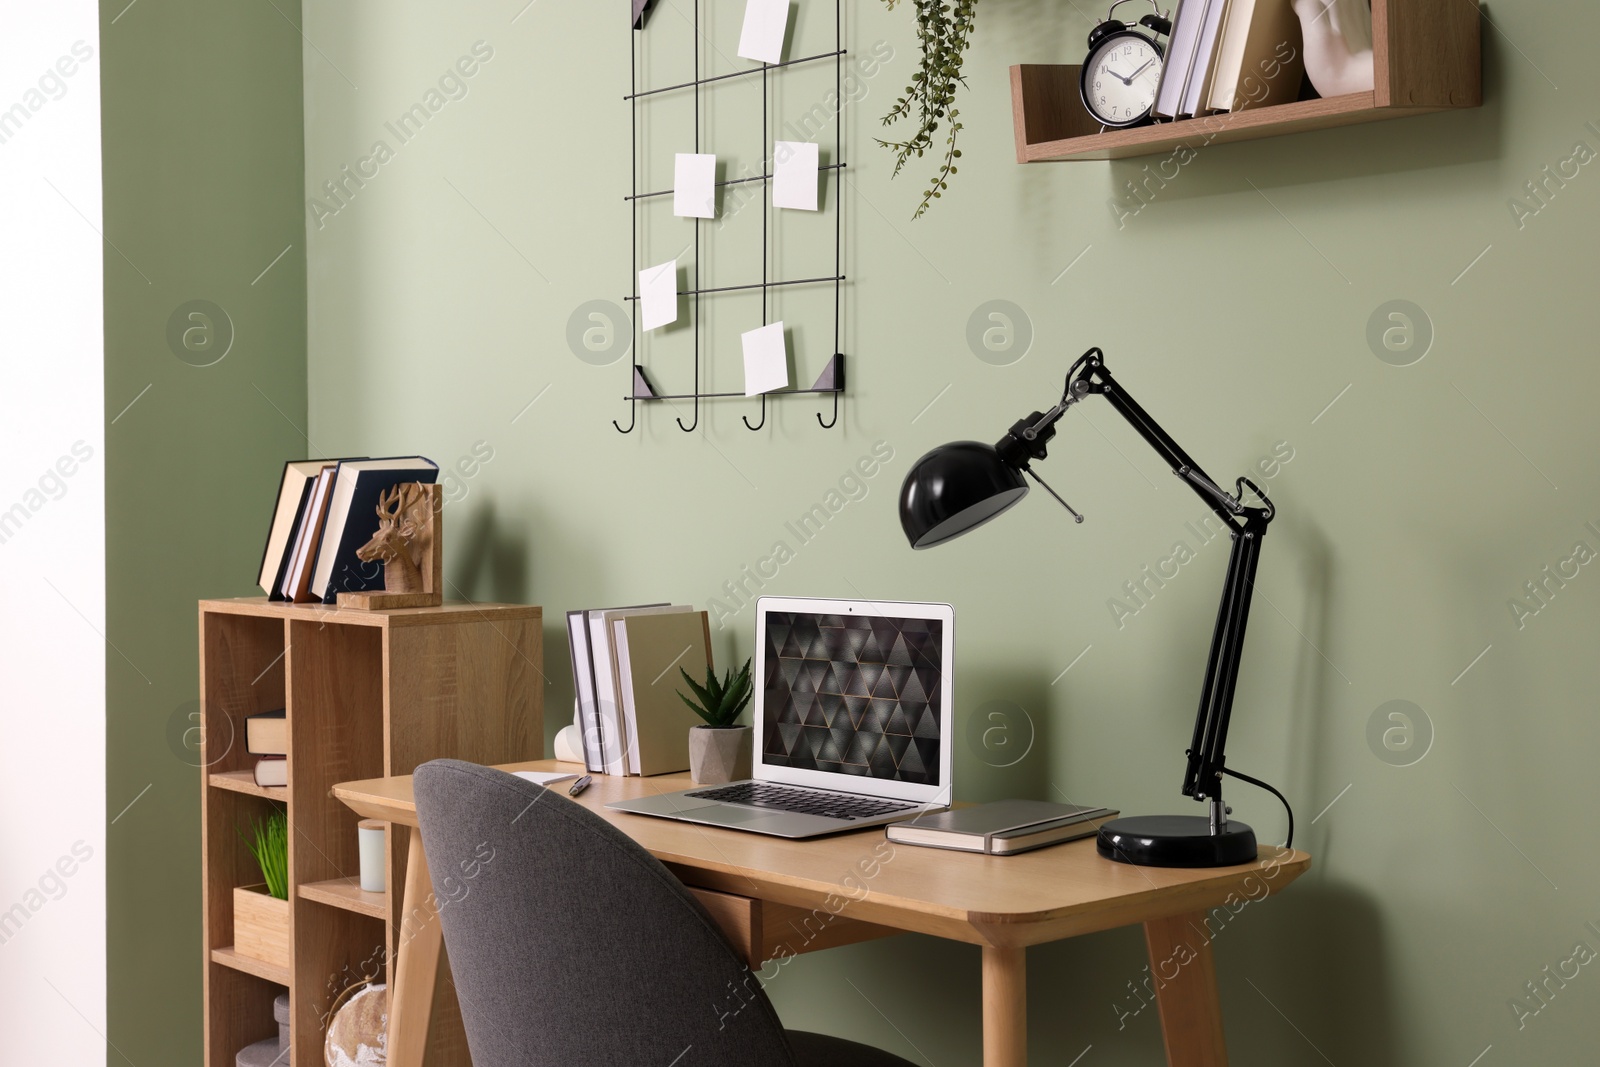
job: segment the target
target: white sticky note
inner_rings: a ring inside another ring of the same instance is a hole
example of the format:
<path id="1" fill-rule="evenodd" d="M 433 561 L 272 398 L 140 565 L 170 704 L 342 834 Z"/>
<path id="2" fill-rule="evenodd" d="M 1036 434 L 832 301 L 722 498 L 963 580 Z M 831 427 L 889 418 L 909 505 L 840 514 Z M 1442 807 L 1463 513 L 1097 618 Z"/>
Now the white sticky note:
<path id="1" fill-rule="evenodd" d="M 816 143 L 779 141 L 774 144 L 773 203 L 775 207 L 818 211 L 819 162 L 819 148 Z"/>
<path id="2" fill-rule="evenodd" d="M 715 214 L 715 178 L 716 158 L 715 154 L 698 154 L 678 153 L 675 157 L 674 210 L 675 216 L 711 219 Z"/>
<path id="3" fill-rule="evenodd" d="M 783 321 L 779 321 L 741 335 L 745 375 L 745 396 L 753 396 L 789 387 L 788 363 Z"/>
<path id="4" fill-rule="evenodd" d="M 743 58 L 773 64 L 780 63 L 789 14 L 789 0 L 748 0 L 737 54 Z"/>
<path id="5" fill-rule="evenodd" d="M 641 328 L 645 330 L 656 329 L 676 321 L 678 314 L 678 295 L 676 289 L 677 263 L 677 259 L 639 271 L 639 284 Z"/>

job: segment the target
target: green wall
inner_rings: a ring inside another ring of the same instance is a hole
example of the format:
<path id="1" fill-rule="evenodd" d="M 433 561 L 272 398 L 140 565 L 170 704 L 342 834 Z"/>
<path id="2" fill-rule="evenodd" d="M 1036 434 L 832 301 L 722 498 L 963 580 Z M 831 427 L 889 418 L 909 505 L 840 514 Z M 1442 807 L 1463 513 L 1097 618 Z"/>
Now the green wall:
<path id="1" fill-rule="evenodd" d="M 1600 580 L 1583 567 L 1520 629 L 1507 601 L 1597 533 L 1592 296 L 1600 179 L 1584 168 L 1520 229 L 1507 200 L 1586 141 L 1600 74 L 1580 54 L 1598 27 L 1591 5 L 1506 0 L 1485 27 L 1486 107 L 1468 112 L 1203 150 L 1122 226 L 1109 204 L 1149 161 L 1020 167 L 1013 162 L 1007 65 L 1078 59 L 1089 21 L 1079 6 L 1018 0 L 981 3 L 959 176 L 930 216 L 909 221 L 927 161 L 896 181 L 873 136 L 915 62 L 910 5 L 848 4 L 852 50 L 884 59 L 846 120 L 846 400 L 840 430 L 821 431 L 805 398 L 774 403 L 764 432 L 746 432 L 744 400 L 707 406 L 692 437 L 655 408 L 625 437 L 627 360 L 595 367 L 568 348 L 569 319 L 586 303 L 629 293 L 627 48 L 616 3 L 305 4 L 306 205 L 311 436 L 324 453 L 421 451 L 451 465 L 484 442 L 494 456 L 453 490 L 446 570 L 459 595 L 539 602 L 547 609 L 548 734 L 571 698 L 561 611 L 658 597 L 706 604 L 786 541 L 794 552 L 764 592 L 952 601 L 959 616 L 957 782 L 962 798 L 1071 795 L 1139 812 L 1179 811 L 1181 764 L 1226 552 L 1189 532 L 1205 511 L 1104 405 L 1087 404 L 1067 418 L 1046 475 L 1089 520 L 1076 527 L 1041 493 L 1001 523 L 929 554 L 905 549 L 894 496 L 911 460 L 949 438 L 995 439 L 1014 418 L 1050 402 L 1072 357 L 1099 344 L 1126 386 L 1221 481 L 1266 463 L 1280 516 L 1266 547 L 1230 750 L 1232 765 L 1280 784 L 1292 797 L 1315 869 L 1283 896 L 1232 919 L 1217 947 L 1229 1036 L 1239 1064 L 1438 1065 L 1558 1062 L 1591 1040 L 1600 979 L 1582 970 L 1521 1028 L 1507 1003 L 1584 941 L 1600 949 L 1600 866 L 1590 845 Z M 976 950 L 904 938 L 795 960 L 768 985 L 787 1022 L 854 1036 L 940 1066 L 979 1061 Z M 1125 931 L 1031 954 L 1034 1062 L 1132 1065 L 1158 1061 L 1155 1012 L 1130 1013 L 1144 963 L 1139 936 Z M 1368 319 L 1394 299 L 1421 306 L 1435 334 L 1425 359 L 1401 368 L 1376 358 Z M 968 348 L 969 318 L 990 299 L 1020 306 L 1033 330 L 1025 357 L 996 367 Z M 1434 737 L 1421 762 L 1395 767 L 1367 737 L 1375 712 L 1392 699 L 1420 706 Z M 749 90 L 726 90 L 707 103 L 706 136 L 738 169 L 759 151 Z M 795 329 L 797 376 L 808 384 L 828 354 L 831 300 L 791 292 L 775 308 Z M 659 0 L 646 43 L 652 84 L 686 75 L 689 0 Z M 709 310 L 711 388 L 740 388 L 737 336 L 760 311 L 731 299 Z M 701 254 L 715 285 L 750 278 L 753 211 L 740 211 Z M 827 220 L 785 218 L 776 261 L 788 274 L 832 262 Z M 481 40 L 493 54 L 458 84 L 403 145 L 387 128 Z M 652 110 L 649 186 L 668 187 L 670 153 L 688 147 L 688 110 L 666 99 Z M 1182 541 L 1195 555 L 1120 628 L 1108 603 Z M 831 72 L 774 82 L 774 114 L 799 124 L 824 97 Z M 642 357 L 664 389 L 688 386 L 687 331 L 654 338 Z M 708 4 L 708 69 L 731 70 L 742 4 Z M 677 254 L 691 231 L 659 206 L 648 232 L 648 263 Z M 1233 802 L 1269 841 L 1285 832 L 1277 802 L 1240 786 Z M 847 503 L 804 545 L 785 526 L 843 483 Z M 751 654 L 750 610 L 716 634 L 718 656 Z M 802 4 L 801 42 L 831 31 L 831 5 Z M 894 455 L 871 480 L 845 481 L 880 440 Z M 982 743 L 996 710 L 1010 731 Z M 323 185 L 344 178 L 342 205 Z"/>
<path id="2" fill-rule="evenodd" d="M 305 239 L 301 218 L 302 100 L 298 2 L 222 5 L 188 0 L 137 3 L 109 0 L 101 8 L 105 239 L 107 604 L 108 1033 L 110 1063 L 199 1064 L 201 1053 L 201 963 L 198 755 L 188 716 L 197 710 L 197 599 L 252 594 L 265 517 L 284 458 L 305 454 Z M 202 300 L 221 309 L 231 327 L 213 310 L 188 306 Z"/>

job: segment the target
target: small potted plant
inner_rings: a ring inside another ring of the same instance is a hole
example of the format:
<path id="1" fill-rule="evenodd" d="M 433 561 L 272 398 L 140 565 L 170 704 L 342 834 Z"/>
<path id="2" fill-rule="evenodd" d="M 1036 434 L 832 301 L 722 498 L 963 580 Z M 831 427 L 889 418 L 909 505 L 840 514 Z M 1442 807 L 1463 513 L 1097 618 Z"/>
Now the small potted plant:
<path id="1" fill-rule="evenodd" d="M 289 913 L 287 863 L 287 815 L 282 809 L 275 809 L 270 815 L 254 822 L 248 836 L 242 829 L 238 833 L 260 868 L 265 883 L 236 887 L 233 892 L 235 953 L 287 968 L 290 964 Z"/>
<path id="2" fill-rule="evenodd" d="M 720 680 L 708 665 L 705 686 L 698 684 L 680 667 L 680 673 L 694 694 L 694 700 L 680 691 L 678 696 L 705 722 L 689 730 L 689 748 L 692 780 L 697 784 L 722 784 L 750 777 L 752 760 L 751 727 L 735 722 L 752 697 L 751 664 L 748 659 L 736 677 L 731 671 Z"/>

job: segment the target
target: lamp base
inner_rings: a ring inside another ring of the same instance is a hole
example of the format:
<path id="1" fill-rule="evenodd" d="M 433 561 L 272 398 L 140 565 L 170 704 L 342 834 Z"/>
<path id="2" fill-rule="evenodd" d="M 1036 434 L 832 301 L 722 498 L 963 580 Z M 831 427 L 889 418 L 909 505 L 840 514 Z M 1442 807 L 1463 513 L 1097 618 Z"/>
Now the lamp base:
<path id="1" fill-rule="evenodd" d="M 1097 848 L 1101 856 L 1114 861 L 1139 866 L 1182 868 L 1199 868 L 1233 866 L 1253 862 L 1257 857 L 1257 841 L 1252 828 L 1242 822 L 1228 820 L 1219 834 L 1212 834 L 1209 817 L 1156 815 L 1116 819 L 1102 825 L 1097 836 Z"/>

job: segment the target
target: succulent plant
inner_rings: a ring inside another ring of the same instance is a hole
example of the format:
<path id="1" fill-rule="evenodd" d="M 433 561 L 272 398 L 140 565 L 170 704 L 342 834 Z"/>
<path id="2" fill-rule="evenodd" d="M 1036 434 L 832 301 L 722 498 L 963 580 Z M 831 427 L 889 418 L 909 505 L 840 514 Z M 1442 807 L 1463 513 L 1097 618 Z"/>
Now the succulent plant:
<path id="1" fill-rule="evenodd" d="M 710 728 L 727 728 L 736 725 L 735 721 L 752 698 L 751 661 L 747 660 L 736 676 L 730 671 L 720 680 L 708 664 L 704 686 L 697 683 L 680 667 L 680 673 L 697 698 L 692 700 L 680 691 L 678 695 Z"/>

